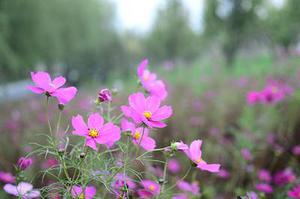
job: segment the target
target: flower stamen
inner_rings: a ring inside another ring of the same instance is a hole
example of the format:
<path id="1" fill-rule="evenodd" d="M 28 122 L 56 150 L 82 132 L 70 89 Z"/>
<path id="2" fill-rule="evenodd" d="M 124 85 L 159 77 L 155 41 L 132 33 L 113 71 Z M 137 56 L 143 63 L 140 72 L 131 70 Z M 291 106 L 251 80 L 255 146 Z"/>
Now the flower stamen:
<path id="1" fill-rule="evenodd" d="M 152 113 L 149 111 L 145 111 L 143 114 L 147 120 L 150 120 L 152 116 Z"/>
<path id="2" fill-rule="evenodd" d="M 90 137 L 95 138 L 99 136 L 99 132 L 95 129 L 91 129 L 88 134 Z"/>

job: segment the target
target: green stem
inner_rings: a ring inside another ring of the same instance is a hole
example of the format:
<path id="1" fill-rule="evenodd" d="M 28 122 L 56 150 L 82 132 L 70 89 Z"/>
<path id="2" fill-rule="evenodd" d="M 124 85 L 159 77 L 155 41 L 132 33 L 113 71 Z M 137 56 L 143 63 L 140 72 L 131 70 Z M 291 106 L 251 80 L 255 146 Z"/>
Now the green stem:
<path id="1" fill-rule="evenodd" d="M 61 121 L 62 111 L 61 109 L 59 112 L 59 113 L 57 125 L 56 130 L 56 136 L 59 137 L 59 130 Z"/>
<path id="2" fill-rule="evenodd" d="M 162 147 L 164 148 L 160 148 L 149 151 L 147 151 L 136 158 L 138 160 L 142 157 L 149 153 L 160 151 L 162 151 L 166 149 L 166 147 Z"/>
<path id="3" fill-rule="evenodd" d="M 53 136 L 52 129 L 50 121 L 49 112 L 49 98 L 48 95 L 46 99 L 47 99 L 46 108 L 46 116 L 48 125 L 49 131 L 51 135 L 52 136 Z"/>
<path id="4" fill-rule="evenodd" d="M 190 166 L 186 173 L 184 175 L 180 180 L 176 180 L 179 181 L 184 180 L 188 175 L 190 172 L 192 167 Z M 166 191 L 172 190 L 175 186 L 176 188 L 177 183 L 174 184 L 167 189 Z"/>
<path id="5" fill-rule="evenodd" d="M 159 196 L 161 196 L 162 193 L 164 193 L 164 191 L 166 180 L 167 168 L 168 162 L 168 158 L 166 158 L 164 166 L 163 175 L 163 179 L 162 180 L 163 182 Z"/>

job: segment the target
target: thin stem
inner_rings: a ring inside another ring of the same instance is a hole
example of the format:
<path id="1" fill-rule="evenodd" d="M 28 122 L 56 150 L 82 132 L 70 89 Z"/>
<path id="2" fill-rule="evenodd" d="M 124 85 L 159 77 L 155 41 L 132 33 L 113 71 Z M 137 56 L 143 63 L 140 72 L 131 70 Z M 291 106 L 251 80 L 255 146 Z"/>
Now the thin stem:
<path id="1" fill-rule="evenodd" d="M 50 136 L 53 136 L 52 129 L 50 121 L 49 112 L 49 98 L 48 95 L 46 99 L 47 99 L 46 108 L 46 116 L 48 124 L 50 134 L 52 135 Z"/>
<path id="2" fill-rule="evenodd" d="M 147 151 L 142 154 L 135 159 L 139 159 L 149 153 L 160 151 L 162 151 L 166 149 L 166 147 L 162 147 L 164 148 L 160 148 L 149 151 Z"/>
<path id="3" fill-rule="evenodd" d="M 190 166 L 186 173 L 185 172 L 184 176 L 179 180 L 176 181 L 181 181 L 185 179 L 188 175 L 190 172 L 192 167 Z M 175 183 L 175 184 L 169 187 L 166 191 L 168 191 L 174 188 L 175 186 L 176 188 L 177 183 Z"/>
<path id="4" fill-rule="evenodd" d="M 129 151 L 128 153 L 129 145 L 129 135 L 127 138 L 126 144 L 126 148 L 124 160 L 124 168 L 123 172 L 124 178 L 124 183 L 126 187 L 126 197 L 129 198 L 128 192 L 127 181 L 126 183 L 127 178 L 126 171 L 127 162 Z"/>
<path id="5" fill-rule="evenodd" d="M 58 134 L 59 134 L 60 122 L 61 122 L 62 110 L 60 110 L 59 113 L 57 125 L 56 130 L 56 136 L 59 137 Z"/>
<path id="6" fill-rule="evenodd" d="M 167 171 L 168 159 L 167 157 L 164 165 L 163 176 L 162 182 L 163 181 L 161 189 L 159 196 L 163 193 L 164 193 L 165 184 Z"/>

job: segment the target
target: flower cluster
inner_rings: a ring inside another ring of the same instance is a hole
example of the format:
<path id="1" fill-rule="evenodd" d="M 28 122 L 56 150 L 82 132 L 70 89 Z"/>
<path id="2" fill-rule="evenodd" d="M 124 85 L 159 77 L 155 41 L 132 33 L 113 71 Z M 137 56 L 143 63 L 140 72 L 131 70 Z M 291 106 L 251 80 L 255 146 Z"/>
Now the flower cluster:
<path id="1" fill-rule="evenodd" d="M 220 171 L 220 164 L 210 164 L 203 160 L 201 147 L 202 140 L 193 140 L 189 146 L 182 141 L 174 142 L 162 148 L 157 148 L 157 142 L 154 138 L 154 132 L 167 126 L 166 120 L 172 116 L 173 110 L 171 106 L 164 105 L 167 94 L 166 86 L 163 81 L 158 79 L 156 74 L 148 70 L 148 60 L 143 60 L 137 68 L 137 75 L 141 86 L 139 91 L 129 94 L 128 99 L 128 104 L 117 107 L 112 106 L 114 100 L 110 89 L 101 89 L 95 102 L 95 109 L 86 116 L 81 114 L 75 114 L 71 119 L 72 130 L 66 129 L 64 134 L 60 133 L 60 120 L 65 107 L 75 96 L 78 90 L 74 87 L 61 87 L 66 83 L 66 79 L 61 76 L 52 79 L 47 72 L 40 71 L 31 73 L 31 78 L 35 85 L 28 87 L 33 93 L 46 95 L 47 107 L 46 113 L 50 114 L 48 109 L 52 98 L 56 98 L 59 106 L 59 116 L 56 127 L 56 134 L 54 134 L 53 123 L 47 114 L 47 121 L 50 135 L 46 135 L 49 146 L 37 144 L 38 148 L 31 153 L 50 157 L 42 163 L 41 167 L 46 170 L 43 178 L 49 174 L 46 187 L 35 190 L 23 175 L 33 163 L 33 159 L 29 157 L 20 157 L 17 163 L 15 177 L 9 173 L 0 173 L 0 178 L 7 183 L 4 187 L 5 192 L 20 198 L 36 198 L 50 195 L 56 198 L 82 198 L 91 199 L 100 194 L 114 195 L 118 198 L 129 198 L 133 197 L 144 198 L 164 198 L 172 188 L 177 187 L 181 193 L 174 194 L 172 198 L 200 197 L 200 189 L 197 178 L 193 177 L 192 184 L 185 180 L 191 170 L 195 168 L 194 172 L 205 171 L 215 173 Z M 174 175 L 179 173 L 184 167 L 174 158 L 170 158 L 177 154 L 179 151 L 189 159 L 190 168 L 185 176 L 179 180 L 176 176 L 175 184 L 171 185 L 167 180 L 168 171 Z M 163 171 L 158 167 L 152 167 L 151 162 L 159 162 L 165 166 Z M 148 175 L 147 171 L 159 171 L 159 179 L 152 175 Z M 151 154 L 155 152 L 162 152 L 157 156 L 165 160 L 156 160 Z M 146 172 L 141 173 L 141 164 Z"/>
<path id="2" fill-rule="evenodd" d="M 285 98 L 293 93 L 293 89 L 287 85 L 285 84 L 280 84 L 276 82 L 272 82 L 271 84 L 266 85 L 264 89 L 260 91 L 249 91 L 247 94 L 247 102 L 249 105 L 262 104 L 276 104 L 281 101 L 285 99 Z"/>

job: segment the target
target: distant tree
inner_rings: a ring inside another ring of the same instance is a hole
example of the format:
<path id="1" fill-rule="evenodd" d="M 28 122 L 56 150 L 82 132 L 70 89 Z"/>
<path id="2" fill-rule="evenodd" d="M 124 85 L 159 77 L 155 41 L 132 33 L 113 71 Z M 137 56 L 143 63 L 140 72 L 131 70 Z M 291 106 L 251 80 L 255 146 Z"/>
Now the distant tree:
<path id="1" fill-rule="evenodd" d="M 206 38 L 208 38 L 212 40 L 216 38 L 221 37 L 221 43 L 223 50 L 224 57 L 228 66 L 232 65 L 236 55 L 244 40 L 249 39 L 257 30 L 256 22 L 258 22 L 258 18 L 256 10 L 261 2 L 261 0 L 210 0 L 206 1 L 206 5 L 204 18 L 205 26 L 205 30 L 204 34 Z"/>
<path id="2" fill-rule="evenodd" d="M 153 28 L 149 34 L 146 39 L 146 46 L 147 54 L 157 61 L 161 61 L 170 60 L 174 61 L 179 60 L 189 60 L 193 58 L 197 52 L 197 35 L 193 31 L 189 25 L 189 17 L 187 11 L 180 0 L 168 0 L 164 8 L 159 11 L 155 20 Z"/>
<path id="3" fill-rule="evenodd" d="M 300 15 L 300 0 L 286 0 L 282 8 L 269 7 L 268 12 L 268 17 L 264 20 L 267 33 L 273 44 L 279 46 L 283 48 L 288 55 L 289 52 L 289 47 L 297 42 L 299 36 L 300 28 L 300 21 L 299 23 Z"/>
<path id="4" fill-rule="evenodd" d="M 90 79 L 91 76 L 100 79 L 105 79 L 107 73 L 122 62 L 124 50 L 119 37 L 114 28 L 113 23 L 114 15 L 112 7 L 106 0 L 91 0 L 87 1 L 77 0 L 55 0 L 47 1 L 25 0 L 0 0 L 0 79 L 4 81 L 23 77 L 39 63 L 45 65 L 47 70 L 51 72 L 56 68 L 52 66 L 58 65 L 63 72 L 67 75 L 76 72 L 83 79 Z"/>

